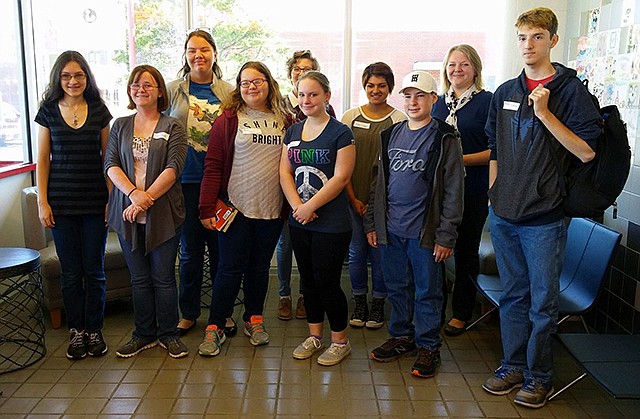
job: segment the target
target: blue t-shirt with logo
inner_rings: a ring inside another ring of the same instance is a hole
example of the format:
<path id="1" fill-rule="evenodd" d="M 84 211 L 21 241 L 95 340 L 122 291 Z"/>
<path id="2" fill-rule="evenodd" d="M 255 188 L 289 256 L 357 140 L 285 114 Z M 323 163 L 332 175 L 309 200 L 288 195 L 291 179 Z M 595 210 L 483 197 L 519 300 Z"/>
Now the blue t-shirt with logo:
<path id="1" fill-rule="evenodd" d="M 411 239 L 419 239 L 421 230 L 433 187 L 432 182 L 425 174 L 431 157 L 435 159 L 433 147 L 435 136 L 437 129 L 433 119 L 428 125 L 416 130 L 410 130 L 406 121 L 392 131 L 388 149 L 389 167 L 387 226 L 388 231 L 400 237 Z"/>
<path id="2" fill-rule="evenodd" d="M 187 130 L 189 146 L 187 152 L 185 166 L 181 176 L 181 183 L 200 183 L 202 179 L 204 168 L 204 163 L 211 126 L 219 113 L 220 101 L 218 97 L 212 92 L 210 83 L 205 84 L 201 84 L 189 81 L 189 98 L 190 106 L 187 121 Z"/>
<path id="3" fill-rule="evenodd" d="M 294 172 L 294 179 L 298 193 L 303 202 L 308 201 L 333 177 L 338 150 L 354 143 L 354 135 L 348 126 L 331 117 L 321 134 L 311 141 L 302 141 L 301 137 L 304 121 L 295 124 L 288 129 L 285 135 L 284 143 L 287 147 L 289 160 Z M 351 231 L 351 222 L 348 210 L 348 200 L 344 189 L 335 198 L 316 210 L 318 218 L 303 226 L 290 216 L 289 222 L 291 226 L 319 232 L 332 233 L 339 233 Z"/>

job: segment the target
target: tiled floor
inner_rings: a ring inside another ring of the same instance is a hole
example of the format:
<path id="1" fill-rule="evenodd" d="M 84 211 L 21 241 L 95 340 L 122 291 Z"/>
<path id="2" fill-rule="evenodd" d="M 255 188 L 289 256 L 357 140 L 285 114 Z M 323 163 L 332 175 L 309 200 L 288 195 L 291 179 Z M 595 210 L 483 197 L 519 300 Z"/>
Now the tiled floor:
<path id="1" fill-rule="evenodd" d="M 187 358 L 173 360 L 159 346 L 130 359 L 120 359 L 115 356 L 115 347 L 129 339 L 133 323 L 131 303 L 127 301 L 108 304 L 104 332 L 110 350 L 105 357 L 72 362 L 64 358 L 68 337 L 66 329 L 48 330 L 46 337 L 48 353 L 44 360 L 24 370 L 0 375 L 0 417 L 4 419 L 22 417 L 242 417 L 399 417 L 504 417 L 601 418 L 640 417 L 640 402 L 614 400 L 589 378 L 584 380 L 542 409 L 534 410 L 518 407 L 512 401 L 513 395 L 491 396 L 479 387 L 500 359 L 499 333 L 496 324 L 480 324 L 475 330 L 456 338 L 447 338 L 441 350 L 443 361 L 436 378 L 426 380 L 413 377 L 408 372 L 412 359 L 383 364 L 368 360 L 368 352 L 387 338 L 385 330 L 350 329 L 349 334 L 353 348 L 353 354 L 338 366 L 321 368 L 314 360 L 295 361 L 290 354 L 308 333 L 304 320 L 279 321 L 275 315 L 277 300 L 277 281 L 273 275 L 265 311 L 266 324 L 271 336 L 270 345 L 254 348 L 242 333 L 226 341 L 220 355 L 214 358 L 204 358 L 197 355 L 206 313 L 198 329 L 184 338 L 191 352 Z M 573 379 L 579 370 L 562 349 L 556 348 L 556 387 Z M 240 309 L 236 308 L 235 318 L 240 318 Z M 343 289 L 349 289 L 346 275 Z"/>

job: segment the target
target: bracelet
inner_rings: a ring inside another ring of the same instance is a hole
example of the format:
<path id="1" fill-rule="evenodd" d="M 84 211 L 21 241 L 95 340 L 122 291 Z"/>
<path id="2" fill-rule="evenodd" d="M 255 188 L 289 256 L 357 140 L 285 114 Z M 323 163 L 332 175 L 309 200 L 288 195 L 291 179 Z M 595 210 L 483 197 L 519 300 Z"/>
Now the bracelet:
<path id="1" fill-rule="evenodd" d="M 139 188 L 135 187 L 127 194 L 127 197 L 130 197 L 132 193 L 138 189 Z"/>

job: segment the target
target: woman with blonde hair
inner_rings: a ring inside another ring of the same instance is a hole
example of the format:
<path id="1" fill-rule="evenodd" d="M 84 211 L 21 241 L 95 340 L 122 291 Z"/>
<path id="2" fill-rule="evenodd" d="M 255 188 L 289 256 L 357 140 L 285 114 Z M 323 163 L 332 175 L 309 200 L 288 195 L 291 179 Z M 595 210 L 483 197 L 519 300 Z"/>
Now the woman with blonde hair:
<path id="1" fill-rule="evenodd" d="M 479 272 L 479 247 L 483 227 L 488 214 L 488 163 L 489 159 L 488 138 L 484 130 L 492 94 L 483 90 L 482 69 L 482 62 L 476 50 L 471 45 L 461 44 L 450 48 L 443 62 L 441 73 L 443 92 L 434 106 L 432 115 L 444 120 L 458 130 L 461 138 L 466 176 L 465 181 L 464 207 L 463 220 L 457 229 L 458 235 L 454 250 L 455 268 L 455 283 L 453 288 L 452 305 L 453 316 L 443 328 L 445 335 L 456 336 L 464 333 L 467 322 L 472 318 L 476 294 L 475 281 Z"/>

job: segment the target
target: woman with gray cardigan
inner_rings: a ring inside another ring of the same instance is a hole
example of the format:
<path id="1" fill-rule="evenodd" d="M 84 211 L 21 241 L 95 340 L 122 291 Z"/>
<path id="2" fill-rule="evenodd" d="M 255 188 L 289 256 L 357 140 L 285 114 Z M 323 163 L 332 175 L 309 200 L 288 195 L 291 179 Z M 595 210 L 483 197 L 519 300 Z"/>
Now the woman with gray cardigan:
<path id="1" fill-rule="evenodd" d="M 178 318 L 178 297 L 175 274 L 175 262 L 182 225 L 185 217 L 184 202 L 179 178 L 185 163 L 187 144 L 185 129 L 177 119 L 161 114 L 168 106 L 168 97 L 165 83 L 159 71 L 150 65 L 142 65 L 133 69 L 128 82 L 129 108 L 137 110 L 135 114 L 117 119 L 114 123 L 108 141 L 104 169 L 114 185 L 110 194 L 108 209 L 108 223 L 118 234 L 123 253 L 131 274 L 135 319 L 135 326 L 131 340 L 117 349 L 116 354 L 121 357 L 131 357 L 158 344 L 168 350 L 170 357 L 179 358 L 188 355 L 187 347 L 181 342 L 177 328 Z"/>

